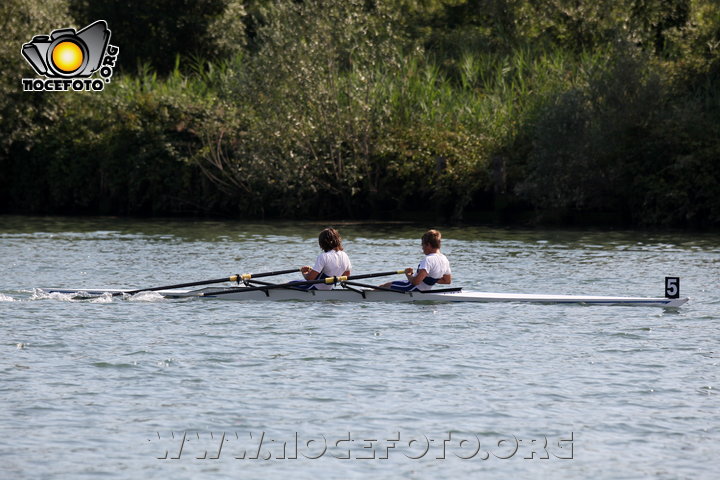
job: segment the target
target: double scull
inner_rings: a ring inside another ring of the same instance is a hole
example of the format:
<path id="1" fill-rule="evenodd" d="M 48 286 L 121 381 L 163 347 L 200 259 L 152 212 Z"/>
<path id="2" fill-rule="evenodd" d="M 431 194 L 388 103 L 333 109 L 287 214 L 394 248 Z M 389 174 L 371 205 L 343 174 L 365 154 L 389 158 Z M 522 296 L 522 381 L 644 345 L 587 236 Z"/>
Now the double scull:
<path id="1" fill-rule="evenodd" d="M 444 302 L 448 303 L 469 302 L 480 303 L 501 302 L 556 304 L 606 305 L 678 307 L 686 303 L 688 298 L 679 296 L 679 279 L 675 277 L 665 277 L 666 297 L 645 297 L 507 293 L 498 293 L 474 291 L 465 291 L 461 288 L 436 289 L 427 291 L 402 292 L 359 284 L 352 280 L 392 274 L 397 272 L 384 272 L 380 274 L 357 275 L 350 277 L 332 277 L 322 280 L 276 284 L 253 284 L 251 279 L 246 274 L 243 286 L 229 287 L 208 287 L 197 289 L 165 288 L 152 288 L 141 290 L 95 289 L 68 289 L 62 288 L 38 289 L 41 293 L 52 294 L 71 295 L 74 299 L 95 298 L 102 296 L 129 296 L 152 291 L 167 299 L 194 298 L 236 301 L 325 301 L 348 302 Z M 323 283 L 336 285 L 332 290 L 305 290 L 298 286 L 314 283 Z M 244 276 L 232 276 L 233 281 Z"/>

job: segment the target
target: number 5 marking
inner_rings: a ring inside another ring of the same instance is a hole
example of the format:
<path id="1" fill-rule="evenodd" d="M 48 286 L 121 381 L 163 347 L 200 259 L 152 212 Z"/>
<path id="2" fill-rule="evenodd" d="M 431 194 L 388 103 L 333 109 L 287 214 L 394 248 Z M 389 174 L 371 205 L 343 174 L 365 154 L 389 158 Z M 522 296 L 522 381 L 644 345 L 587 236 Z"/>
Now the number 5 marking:
<path id="1" fill-rule="evenodd" d="M 668 298 L 679 298 L 680 294 L 680 281 L 679 277 L 665 277 L 665 296 Z"/>

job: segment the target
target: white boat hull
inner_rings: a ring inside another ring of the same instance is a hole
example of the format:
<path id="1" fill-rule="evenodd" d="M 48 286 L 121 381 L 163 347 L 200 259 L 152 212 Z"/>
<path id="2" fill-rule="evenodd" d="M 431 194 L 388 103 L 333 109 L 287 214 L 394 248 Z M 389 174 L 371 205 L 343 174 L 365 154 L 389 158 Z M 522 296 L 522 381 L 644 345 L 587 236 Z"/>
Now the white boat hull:
<path id="1" fill-rule="evenodd" d="M 229 289 L 213 287 L 196 290 L 164 290 L 153 292 L 167 298 L 187 298 L 191 297 L 235 301 L 323 301 L 356 302 L 473 302 L 481 303 L 494 302 L 564 304 L 678 307 L 687 302 L 689 298 L 663 298 L 575 295 L 557 295 L 450 291 L 421 293 L 417 292 L 394 292 L 375 290 L 351 290 L 338 288 L 331 290 L 317 290 L 303 291 L 279 288 L 263 290 L 241 291 L 223 294 L 217 294 Z M 123 293 L 121 290 L 83 289 L 42 289 L 46 293 L 52 293 L 94 296 Z"/>

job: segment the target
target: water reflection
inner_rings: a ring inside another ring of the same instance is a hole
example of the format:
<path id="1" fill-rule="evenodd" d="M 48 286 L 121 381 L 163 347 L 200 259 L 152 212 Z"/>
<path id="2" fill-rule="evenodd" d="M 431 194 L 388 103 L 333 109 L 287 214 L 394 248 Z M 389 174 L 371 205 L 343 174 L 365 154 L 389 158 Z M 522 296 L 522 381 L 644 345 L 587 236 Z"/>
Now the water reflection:
<path id="1" fill-rule="evenodd" d="M 256 240 L 271 243 L 314 240 L 321 229 L 331 225 L 338 228 L 345 239 L 360 242 L 364 240 L 409 241 L 416 242 L 427 228 L 440 228 L 446 242 L 481 242 L 491 245 L 500 241 L 507 247 L 516 246 L 520 251 L 530 246 L 536 248 L 639 251 L 650 248 L 667 251 L 720 249 L 720 235 L 716 233 L 675 231 L 659 232 L 636 230 L 542 229 L 501 228 L 470 225 L 439 225 L 435 223 L 339 221 L 269 221 L 265 222 L 232 220 L 184 219 L 144 219 L 109 217 L 61 217 L 0 215 L 0 238 L 30 235 L 36 238 L 58 236 L 69 240 L 82 238 L 128 240 L 139 238 L 159 240 L 218 242 Z"/>

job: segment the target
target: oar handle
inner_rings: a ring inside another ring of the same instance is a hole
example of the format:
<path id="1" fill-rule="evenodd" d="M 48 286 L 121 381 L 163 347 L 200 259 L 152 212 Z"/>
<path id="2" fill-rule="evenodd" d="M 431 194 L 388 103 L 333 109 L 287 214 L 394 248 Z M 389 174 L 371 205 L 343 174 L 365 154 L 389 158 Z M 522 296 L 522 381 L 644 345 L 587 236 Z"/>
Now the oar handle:
<path id="1" fill-rule="evenodd" d="M 404 274 L 405 270 L 397 270 L 386 272 L 375 273 L 358 275 L 352 275 L 345 277 L 327 277 L 330 278 L 336 278 L 338 282 L 332 281 L 329 283 L 337 283 L 341 282 L 340 278 L 345 278 L 341 281 L 352 280 L 357 280 L 367 278 L 371 278 L 385 276 L 400 274 Z"/>
<path id="2" fill-rule="evenodd" d="M 248 280 L 252 278 L 260 278 L 264 277 L 280 275 L 294 273 L 298 272 L 302 270 L 300 267 L 291 269 L 275 271 L 259 273 L 256 274 L 248 273 L 240 275 L 240 280 Z M 235 279 L 231 281 L 236 281 Z"/>

